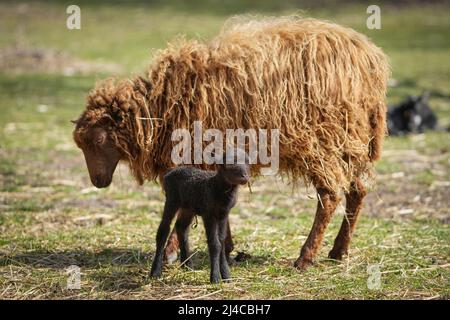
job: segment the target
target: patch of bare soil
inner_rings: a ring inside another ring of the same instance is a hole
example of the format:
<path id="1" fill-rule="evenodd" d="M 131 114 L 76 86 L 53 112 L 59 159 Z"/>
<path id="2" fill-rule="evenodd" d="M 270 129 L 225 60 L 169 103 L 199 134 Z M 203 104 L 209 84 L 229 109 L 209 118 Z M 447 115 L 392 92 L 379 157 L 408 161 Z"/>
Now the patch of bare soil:
<path id="1" fill-rule="evenodd" d="M 113 63 L 109 63 L 101 61 L 87 61 L 74 57 L 67 53 L 56 50 L 44 48 L 29 47 L 17 45 L 11 46 L 0 49 L 0 72 L 11 73 L 37 73 L 60 74 L 68 76 L 76 74 L 82 74 L 109 73 L 113 74 L 120 73 L 122 69 L 119 65 Z"/>
<path id="2" fill-rule="evenodd" d="M 400 163 L 403 167 L 401 171 L 391 173 L 378 176 L 375 190 L 369 193 L 366 199 L 366 206 L 365 210 L 366 214 L 373 216 L 379 216 L 391 218 L 434 218 L 446 223 L 450 222 L 450 182 L 446 179 L 447 167 L 442 160 L 447 159 L 447 154 L 429 156 L 418 153 L 416 150 L 386 150 L 383 157 L 393 163 Z M 421 181 L 420 176 L 427 172 L 434 177 L 431 181 Z"/>

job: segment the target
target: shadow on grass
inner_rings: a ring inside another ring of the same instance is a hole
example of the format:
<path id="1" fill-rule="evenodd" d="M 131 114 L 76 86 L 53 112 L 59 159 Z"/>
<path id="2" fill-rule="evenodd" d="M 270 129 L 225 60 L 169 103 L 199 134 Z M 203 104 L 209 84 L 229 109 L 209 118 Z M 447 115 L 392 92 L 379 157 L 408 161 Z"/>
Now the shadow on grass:
<path id="1" fill-rule="evenodd" d="M 268 261 L 272 261 L 274 259 L 270 254 L 264 255 L 259 255 L 255 256 L 244 252 L 237 252 L 233 251 L 230 255 L 231 259 L 230 266 L 263 265 Z M 191 261 L 192 259 L 193 269 L 196 270 L 208 269 L 210 265 L 209 256 L 208 251 L 195 251 L 190 254 L 192 254 Z"/>
<path id="2" fill-rule="evenodd" d="M 77 250 L 71 251 L 53 251 L 39 250 L 26 252 L 13 255 L 0 255 L 0 266 L 17 265 L 29 265 L 40 268 L 63 269 L 73 265 L 88 269 L 105 268 L 115 266 L 128 266 L 148 268 L 153 258 L 153 253 L 145 252 L 139 249 L 119 248 L 112 249 L 108 248 L 100 251 Z M 254 256 L 240 252 L 231 254 L 232 260 L 232 265 L 261 265 L 273 259 L 270 255 L 264 255 Z M 209 267 L 209 254 L 204 251 L 197 251 L 191 258 L 195 268 L 201 269 Z M 240 258 L 235 260 L 239 256 Z"/>
<path id="3" fill-rule="evenodd" d="M 13 255 L 0 255 L 0 266 L 16 266 L 21 267 L 30 266 L 33 268 L 43 268 L 59 270 L 65 270 L 70 266 L 75 265 L 81 268 L 82 278 L 93 281 L 100 290 L 105 291 L 114 292 L 126 290 L 135 290 L 145 285 L 151 259 L 153 254 L 145 253 L 138 249 L 120 248 L 106 249 L 99 251 L 78 250 L 68 251 L 51 251 L 39 250 L 26 252 Z"/>
<path id="4" fill-rule="evenodd" d="M 154 254 L 135 249 L 123 248 L 116 248 L 112 249 L 105 249 L 98 252 L 86 250 L 51 251 L 41 250 L 32 251 L 10 255 L 0 255 L 0 267 L 10 266 L 40 268 L 59 270 L 64 270 L 73 265 L 80 267 L 83 278 L 94 282 L 100 291 L 116 292 L 124 290 L 135 290 L 149 283 L 149 273 L 151 264 Z M 247 266 L 254 265 L 261 265 L 274 258 L 268 255 L 256 256 L 245 255 L 245 258 L 237 262 L 234 259 L 238 253 L 232 253 L 233 260 L 231 267 Z M 209 255 L 207 251 L 198 251 L 192 256 L 193 270 L 209 270 Z M 180 267 L 178 260 L 167 268 L 180 268 L 179 273 L 186 270 Z"/>
<path id="5" fill-rule="evenodd" d="M 10 256 L 0 255 L 0 266 L 15 265 L 30 265 L 35 267 L 57 269 L 64 269 L 72 265 L 75 265 L 84 268 L 101 268 L 111 266 L 133 266 L 140 265 L 144 266 L 149 260 L 151 255 L 142 251 L 137 249 L 119 248 L 113 249 L 105 249 L 97 252 L 84 250 L 66 251 L 47 251 L 43 250 L 31 251 Z"/>

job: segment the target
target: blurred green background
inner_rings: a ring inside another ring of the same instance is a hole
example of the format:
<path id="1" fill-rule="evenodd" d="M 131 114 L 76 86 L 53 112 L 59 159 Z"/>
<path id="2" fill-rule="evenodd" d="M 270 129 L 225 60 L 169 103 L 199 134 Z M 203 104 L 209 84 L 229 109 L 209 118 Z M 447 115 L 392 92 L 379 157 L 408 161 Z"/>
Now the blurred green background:
<path id="1" fill-rule="evenodd" d="M 450 121 L 446 106 L 449 96 L 450 64 L 449 60 L 450 40 L 449 1 L 380 1 L 382 28 L 378 30 L 368 30 L 366 24 L 368 2 L 360 1 L 249 1 L 228 0 L 166 1 L 143 1 L 78 1 L 81 11 L 81 30 L 69 30 L 65 27 L 67 15 L 65 10 L 71 1 L 49 1 L 37 2 L 3 1 L 0 5 L 0 45 L 1 50 L 0 73 L 2 85 L 7 96 L 20 88 L 16 82 L 20 79 L 22 84 L 32 91 L 34 86 L 50 88 L 66 83 L 63 87 L 83 86 L 86 90 L 94 84 L 95 79 L 110 75 L 125 75 L 144 72 L 151 60 L 152 52 L 165 46 L 168 41 L 181 34 L 189 38 L 210 39 L 220 30 L 221 26 L 231 15 L 240 14 L 279 15 L 297 14 L 330 20 L 353 28 L 367 35 L 388 54 L 391 60 L 393 76 L 398 85 L 389 90 L 389 102 L 396 102 L 407 94 L 420 94 L 424 89 L 432 92 L 432 104 L 446 124 Z M 22 55 L 42 54 L 43 58 L 34 60 L 34 65 L 26 64 L 20 69 L 21 60 L 27 60 L 12 48 L 23 49 Z M 13 75 L 18 68 L 25 76 Z M 71 100 L 79 105 L 81 100 Z M 7 64 L 19 64 L 14 68 Z M 72 103 L 69 98 L 64 103 Z M 52 57 L 59 54 L 64 57 Z"/>

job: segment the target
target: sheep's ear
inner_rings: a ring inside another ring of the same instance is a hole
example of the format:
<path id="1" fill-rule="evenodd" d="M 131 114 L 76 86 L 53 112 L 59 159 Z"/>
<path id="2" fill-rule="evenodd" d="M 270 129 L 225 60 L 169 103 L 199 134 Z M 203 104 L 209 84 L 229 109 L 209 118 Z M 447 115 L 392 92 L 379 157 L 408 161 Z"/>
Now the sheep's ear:
<path id="1" fill-rule="evenodd" d="M 98 125 L 103 126 L 107 126 L 112 124 L 113 122 L 113 120 L 110 115 L 106 114 L 104 114 L 97 122 Z"/>
<path id="2" fill-rule="evenodd" d="M 76 125 L 78 122 L 78 120 L 70 120 L 71 123 Z"/>

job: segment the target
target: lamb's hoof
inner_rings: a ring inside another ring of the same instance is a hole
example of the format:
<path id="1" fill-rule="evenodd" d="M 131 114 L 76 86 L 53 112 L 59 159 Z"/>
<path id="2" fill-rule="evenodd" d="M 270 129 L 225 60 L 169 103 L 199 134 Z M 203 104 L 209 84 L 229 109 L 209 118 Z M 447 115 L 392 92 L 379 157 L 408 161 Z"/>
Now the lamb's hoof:
<path id="1" fill-rule="evenodd" d="M 300 257 L 295 261 L 294 266 L 296 268 L 300 271 L 304 271 L 308 269 L 309 267 L 313 265 L 313 264 L 312 260 L 307 259 Z"/>
<path id="2" fill-rule="evenodd" d="M 177 261 L 178 255 L 176 250 L 175 250 L 171 252 L 166 251 L 165 254 L 165 260 L 168 265 L 170 265 Z"/>
<path id="3" fill-rule="evenodd" d="M 234 259 L 235 261 L 239 263 L 239 262 L 243 262 L 250 259 L 251 257 L 251 255 L 247 253 L 240 251 L 240 253 L 239 251 Z"/>
<path id="4" fill-rule="evenodd" d="M 221 274 L 222 281 L 226 281 L 227 282 L 231 281 L 231 273 L 229 272 L 224 272 L 226 273 Z"/>
<path id="5" fill-rule="evenodd" d="M 342 261 L 344 253 L 340 251 L 336 250 L 331 250 L 328 255 L 328 258 L 331 259 L 339 261 Z"/>
<path id="6" fill-rule="evenodd" d="M 160 278 L 162 275 L 162 274 L 161 270 L 157 271 L 159 270 L 152 270 L 150 273 L 150 277 L 156 279 Z"/>

